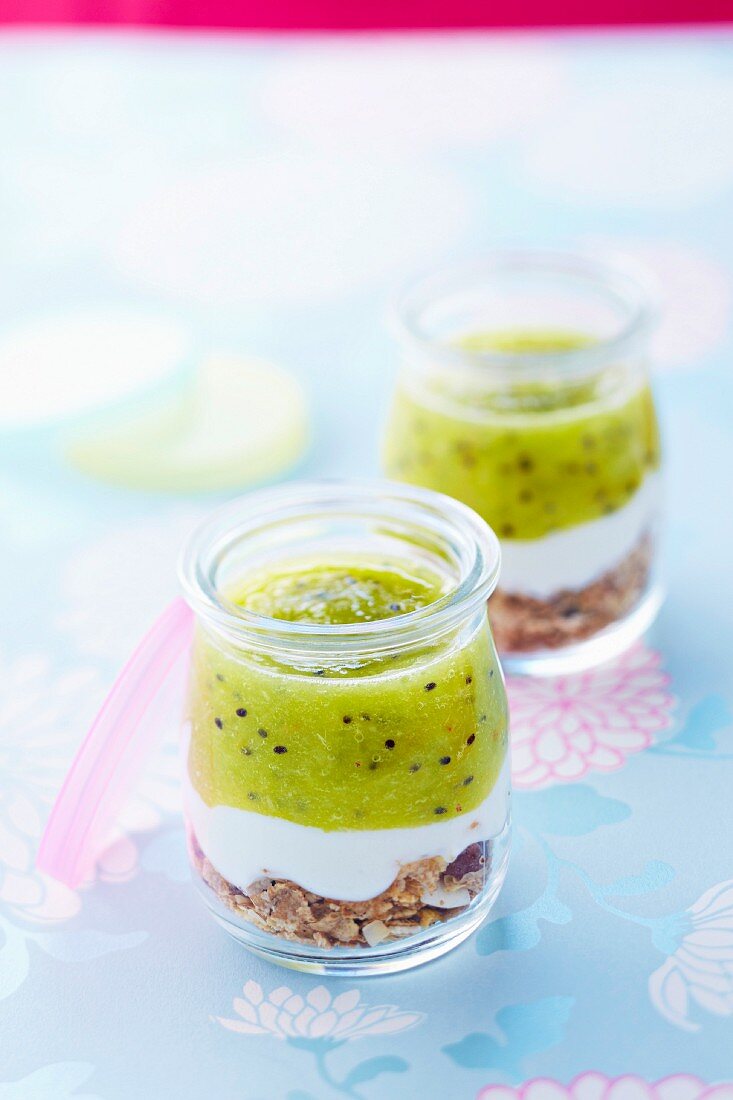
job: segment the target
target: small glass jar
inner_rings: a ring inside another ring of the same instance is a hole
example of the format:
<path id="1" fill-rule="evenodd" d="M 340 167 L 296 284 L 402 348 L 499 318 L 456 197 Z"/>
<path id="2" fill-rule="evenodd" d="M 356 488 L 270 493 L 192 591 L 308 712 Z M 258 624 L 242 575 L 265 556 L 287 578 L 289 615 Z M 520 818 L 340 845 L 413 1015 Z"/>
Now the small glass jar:
<path id="1" fill-rule="evenodd" d="M 499 651 L 509 671 L 548 674 L 576 671 L 618 655 L 650 625 L 662 601 L 654 570 L 659 510 L 660 451 L 656 418 L 647 369 L 647 349 L 654 311 L 644 281 L 630 269 L 610 267 L 591 258 L 535 251 L 506 251 L 418 282 L 397 306 L 397 328 L 402 350 L 401 370 L 385 437 L 383 468 L 390 477 L 443 492 L 469 505 L 493 527 L 502 543 L 502 574 L 489 611 Z"/>
<path id="2" fill-rule="evenodd" d="M 505 687 L 487 619 L 487 602 L 499 572 L 499 544 L 488 526 L 464 505 L 436 493 L 383 481 L 300 483 L 254 493 L 225 506 L 193 534 L 182 556 L 181 581 L 197 620 L 185 738 L 185 804 L 191 861 L 203 896 L 219 922 L 251 951 L 296 969 L 353 975 L 397 971 L 437 957 L 470 935 L 492 906 L 504 878 L 508 856 L 510 788 Z M 397 578 L 401 596 L 380 608 L 386 578 Z M 354 585 L 353 605 L 364 621 L 347 621 L 344 584 Z M 414 600 L 428 576 L 438 580 L 433 599 Z M 261 613 L 276 597 L 282 618 Z M 251 595 L 238 596 L 244 581 Z"/>

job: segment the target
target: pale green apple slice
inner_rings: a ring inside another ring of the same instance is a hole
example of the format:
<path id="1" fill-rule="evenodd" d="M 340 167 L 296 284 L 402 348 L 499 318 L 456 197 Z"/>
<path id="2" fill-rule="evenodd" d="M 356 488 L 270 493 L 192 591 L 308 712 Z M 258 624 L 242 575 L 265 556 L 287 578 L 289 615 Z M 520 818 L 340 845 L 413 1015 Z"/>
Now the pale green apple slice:
<path id="1" fill-rule="evenodd" d="M 205 359 L 177 398 L 158 401 L 143 412 L 122 415 L 68 441 L 64 451 L 72 464 L 88 475 L 126 487 L 153 490 L 196 492 L 245 487 L 272 479 L 290 469 L 302 456 L 309 438 L 308 417 L 304 395 L 296 379 L 282 368 L 270 363 L 229 354 L 217 354 Z"/>

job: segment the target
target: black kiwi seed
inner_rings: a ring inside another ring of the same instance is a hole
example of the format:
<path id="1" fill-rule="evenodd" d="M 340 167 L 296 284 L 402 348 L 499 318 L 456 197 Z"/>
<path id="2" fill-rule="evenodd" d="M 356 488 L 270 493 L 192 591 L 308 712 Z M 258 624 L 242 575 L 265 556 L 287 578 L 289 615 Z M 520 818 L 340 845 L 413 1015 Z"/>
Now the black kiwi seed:
<path id="1" fill-rule="evenodd" d="M 463 786 L 467 786 L 472 782 L 474 778 L 473 775 L 468 775 L 463 781 Z"/>
<path id="2" fill-rule="evenodd" d="M 436 682 L 432 681 L 425 685 L 425 690 L 427 691 L 431 691 L 435 689 L 437 685 Z"/>
<path id="3" fill-rule="evenodd" d="M 241 718 L 242 718 L 246 717 L 248 712 L 247 712 L 246 708 L 238 708 L 236 711 L 237 716 Z"/>
<path id="4" fill-rule="evenodd" d="M 220 729 L 224 728 L 223 727 L 223 722 L 221 718 L 216 716 L 215 721 L 215 725 Z"/>
<path id="5" fill-rule="evenodd" d="M 401 610 L 401 605 L 398 603 L 391 603 L 389 606 L 390 610 L 397 612 L 397 611 Z"/>
<path id="6" fill-rule="evenodd" d="M 352 717 L 347 715 L 343 717 L 343 723 L 349 725 L 352 721 Z"/>
<path id="7" fill-rule="evenodd" d="M 494 669 L 492 668 L 489 673 L 489 676 L 490 678 L 494 676 Z"/>
<path id="8" fill-rule="evenodd" d="M 526 455 L 520 455 L 517 461 L 517 465 L 520 470 L 524 472 L 530 472 L 534 467 L 533 459 Z"/>
<path id="9" fill-rule="evenodd" d="M 446 813 L 447 811 L 445 807 L 439 806 L 434 809 L 434 813 L 437 815 L 441 815 Z"/>
<path id="10" fill-rule="evenodd" d="M 259 796 L 256 792 L 250 791 L 247 796 L 249 800 L 254 801 L 256 801 L 259 797 Z"/>
<path id="11" fill-rule="evenodd" d="M 274 747 L 273 751 L 277 754 L 283 754 L 288 751 L 286 747 L 281 745 L 279 745 Z"/>
<path id="12" fill-rule="evenodd" d="M 263 738 L 267 738 L 268 734 L 267 730 L 263 728 L 259 728 L 258 731 L 259 736 Z"/>
<path id="13" fill-rule="evenodd" d="M 325 669 L 321 668 L 321 669 L 314 670 L 313 675 L 317 676 L 321 676 L 325 674 Z"/>
<path id="14" fill-rule="evenodd" d="M 409 771 L 412 773 L 415 773 L 420 770 L 422 764 L 418 763 L 413 763 L 410 767 Z"/>
<path id="15" fill-rule="evenodd" d="M 240 750 L 242 754 L 242 755 L 247 756 L 251 755 L 252 750 L 248 747 L 246 746 L 242 746 Z"/>
<path id="16" fill-rule="evenodd" d="M 475 734 L 472 733 L 467 739 L 467 745 L 471 745 L 474 743 L 475 739 Z"/>
<path id="17" fill-rule="evenodd" d="M 515 529 L 513 525 L 508 523 L 504 523 L 501 528 L 501 533 L 504 537 L 508 538 L 512 537 L 515 533 Z"/>
<path id="18" fill-rule="evenodd" d="M 472 677 L 473 676 L 469 675 L 465 677 L 465 683 L 469 686 L 472 682 Z"/>
<path id="19" fill-rule="evenodd" d="M 395 748 L 395 742 L 393 739 L 389 739 L 384 742 L 386 748 L 390 750 Z"/>
<path id="20" fill-rule="evenodd" d="M 487 716 L 486 714 L 482 714 L 479 719 L 480 722 L 482 723 L 486 721 L 487 720 Z"/>
<path id="21" fill-rule="evenodd" d="M 216 673 L 216 679 L 220 682 L 224 682 L 225 678 L 224 677 L 221 673 Z"/>
<path id="22" fill-rule="evenodd" d="M 370 721 L 371 719 L 370 715 L 364 712 L 361 716 L 362 720 L 366 721 Z"/>
<path id="23" fill-rule="evenodd" d="M 450 763 L 451 761 L 451 757 L 449 756 L 444 756 L 439 759 L 439 763 L 442 765 L 446 765 Z"/>

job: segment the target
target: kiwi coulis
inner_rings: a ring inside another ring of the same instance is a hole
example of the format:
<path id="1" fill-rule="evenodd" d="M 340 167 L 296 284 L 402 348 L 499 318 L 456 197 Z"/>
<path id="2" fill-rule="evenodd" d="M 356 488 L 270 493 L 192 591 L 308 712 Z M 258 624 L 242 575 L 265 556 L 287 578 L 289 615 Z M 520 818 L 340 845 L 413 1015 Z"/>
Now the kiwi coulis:
<path id="1" fill-rule="evenodd" d="M 300 665 L 229 645 L 201 630 L 194 646 L 189 705 L 191 729 L 187 768 L 192 786 L 209 806 L 225 805 L 324 829 L 376 829 L 425 825 L 471 812 L 489 795 L 507 755 L 506 695 L 486 616 L 482 621 L 418 650 L 412 648 L 374 660 L 368 658 Z M 229 603 L 282 622 L 324 625 L 390 620 L 427 606 L 447 592 L 451 582 L 442 572 L 419 563 L 412 563 L 360 558 L 316 561 L 311 557 L 263 568 L 244 578 L 227 593 Z"/>
<path id="2" fill-rule="evenodd" d="M 387 475 L 449 494 L 476 509 L 503 539 L 533 539 L 609 514 L 624 506 L 635 495 L 647 473 L 659 465 L 659 438 L 652 396 L 648 384 L 630 384 L 628 370 L 616 365 L 562 386 L 520 380 L 498 388 L 490 384 L 461 390 L 440 379 L 420 390 L 403 384 L 397 392 L 385 441 L 384 462 Z M 589 346 L 593 341 L 581 333 L 526 331 L 469 334 L 456 343 L 467 351 L 497 351 L 507 355 L 555 355 Z"/>

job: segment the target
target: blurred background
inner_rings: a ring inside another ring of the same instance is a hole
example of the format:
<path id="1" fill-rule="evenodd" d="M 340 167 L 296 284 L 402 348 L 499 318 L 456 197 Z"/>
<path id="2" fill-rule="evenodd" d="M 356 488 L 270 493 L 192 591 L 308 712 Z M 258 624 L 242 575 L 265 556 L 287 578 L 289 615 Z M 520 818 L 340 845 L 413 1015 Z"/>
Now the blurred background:
<path id="1" fill-rule="evenodd" d="M 661 282 L 665 313 L 653 347 L 662 405 L 676 391 L 688 430 L 698 408 L 710 443 L 710 411 L 695 375 L 728 341 L 733 245 L 733 60 L 730 31 L 723 27 L 674 30 L 475 31 L 278 35 L 89 27 L 70 23 L 62 28 L 5 25 L 0 34 L 0 499 L 7 572 L 30 577 L 33 601 L 22 584 L 11 586 L 9 622 L 21 616 L 42 633 L 50 612 L 72 633 L 104 603 L 115 622 L 117 660 L 176 586 L 171 563 L 182 533 L 214 497 L 288 475 L 375 473 L 380 429 L 398 358 L 385 319 L 391 297 L 414 274 L 509 241 L 628 252 L 649 266 Z M 121 11 L 69 8 L 64 17 L 123 18 Z M 127 544 L 137 546 L 141 575 L 133 575 Z M 688 461 L 680 468 L 680 493 L 693 475 Z"/>
<path id="2" fill-rule="evenodd" d="M 181 3 L 171 8 L 31 1 L 8 8 L 0 34 L 0 498 L 6 571 L 29 578 L 34 600 L 23 584 L 10 586 L 8 622 L 22 617 L 42 633 L 50 612 L 76 639 L 102 603 L 109 609 L 118 660 L 176 585 L 172 563 L 183 532 L 214 498 L 287 475 L 371 473 L 378 469 L 378 439 L 397 359 L 385 318 L 391 297 L 412 275 L 500 243 L 520 242 L 629 252 L 647 264 L 661 281 L 666 313 L 653 350 L 667 396 L 679 388 L 688 420 L 704 399 L 693 375 L 728 339 L 733 247 L 733 52 L 726 27 L 467 31 L 459 22 L 523 22 L 522 11 L 455 7 L 451 30 L 438 31 L 448 12 L 421 7 L 434 31 L 380 33 L 378 24 L 413 21 L 410 4 L 396 5 L 388 22 L 379 7 L 301 5 L 288 9 L 291 26 L 321 22 L 318 34 L 254 34 L 251 28 L 286 18 L 271 5 L 230 7 L 228 19 L 239 31 L 184 31 L 158 23 L 226 22 L 222 13 Z M 572 21 L 578 14 L 550 0 L 534 12 L 537 23 Z M 349 12 L 376 29 L 359 34 L 327 33 L 349 22 Z M 672 3 L 669 20 L 686 14 Z"/>

